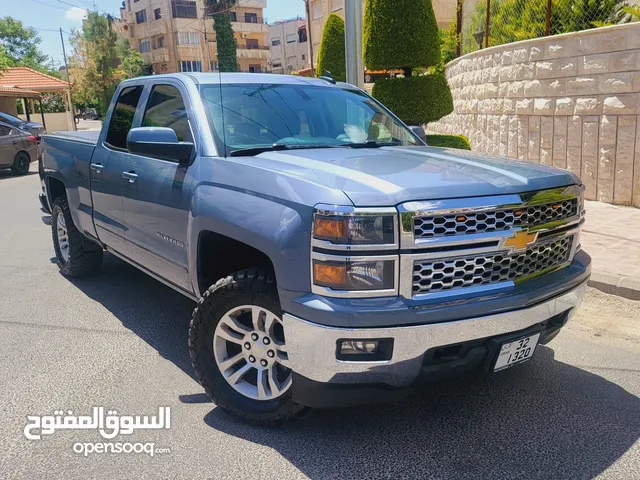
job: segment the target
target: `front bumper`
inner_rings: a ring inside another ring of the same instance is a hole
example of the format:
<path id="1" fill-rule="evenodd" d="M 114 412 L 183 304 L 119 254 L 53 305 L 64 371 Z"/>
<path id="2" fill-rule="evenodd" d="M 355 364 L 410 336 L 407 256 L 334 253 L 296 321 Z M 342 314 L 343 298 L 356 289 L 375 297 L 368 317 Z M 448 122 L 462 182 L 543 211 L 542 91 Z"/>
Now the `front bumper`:
<path id="1" fill-rule="evenodd" d="M 537 328 L 543 330 L 542 342 L 549 341 L 574 313 L 584 297 L 586 286 L 585 282 L 557 296 L 527 308 L 490 315 L 453 321 L 414 326 L 373 328 L 338 328 L 314 324 L 286 313 L 283 318 L 287 340 L 289 361 L 297 378 L 303 377 L 300 383 L 307 381 L 338 386 L 357 385 L 367 388 L 399 388 L 406 387 L 416 382 L 422 374 L 428 373 L 429 368 L 425 368 L 425 357 L 436 348 L 472 342 L 481 339 L 491 340 L 501 336 Z M 373 362 L 340 361 L 336 357 L 338 340 L 344 339 L 384 339 L 393 339 L 393 351 L 390 360 Z M 485 350 L 479 361 L 483 362 L 489 353 Z M 296 396 L 296 384 L 294 380 L 294 400 Z"/>

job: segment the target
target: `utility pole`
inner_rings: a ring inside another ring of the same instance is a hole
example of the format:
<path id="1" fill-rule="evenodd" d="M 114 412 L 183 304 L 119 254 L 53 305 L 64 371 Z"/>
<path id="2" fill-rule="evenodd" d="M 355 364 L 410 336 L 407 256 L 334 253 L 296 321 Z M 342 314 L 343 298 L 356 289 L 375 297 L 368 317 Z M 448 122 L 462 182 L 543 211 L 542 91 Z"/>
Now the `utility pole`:
<path id="1" fill-rule="evenodd" d="M 364 90 L 364 66 L 362 56 L 362 5 L 361 0 L 345 0 L 345 42 L 346 64 L 346 78 L 347 82 Z"/>
<path id="2" fill-rule="evenodd" d="M 311 70 L 311 76 L 315 77 L 314 64 L 313 45 L 311 29 L 310 1 L 311 0 L 304 0 L 306 12 L 307 30 L 308 54 L 310 62 Z"/>
<path id="3" fill-rule="evenodd" d="M 70 72 L 69 72 L 64 41 L 62 28 L 59 28 L 63 54 L 65 69 L 67 76 L 68 88 L 69 86 L 68 95 L 69 111 L 71 118 L 71 123 L 73 130 L 77 130 L 74 116 L 73 112 L 72 95 L 72 91 L 70 79 Z"/>
<path id="4" fill-rule="evenodd" d="M 203 68 L 203 71 L 212 71 L 212 65 L 209 46 L 208 38 L 207 33 L 207 28 L 206 23 L 207 17 L 206 13 L 203 18 L 204 24 L 204 33 L 205 45 L 208 62 L 208 68 L 205 70 Z"/>

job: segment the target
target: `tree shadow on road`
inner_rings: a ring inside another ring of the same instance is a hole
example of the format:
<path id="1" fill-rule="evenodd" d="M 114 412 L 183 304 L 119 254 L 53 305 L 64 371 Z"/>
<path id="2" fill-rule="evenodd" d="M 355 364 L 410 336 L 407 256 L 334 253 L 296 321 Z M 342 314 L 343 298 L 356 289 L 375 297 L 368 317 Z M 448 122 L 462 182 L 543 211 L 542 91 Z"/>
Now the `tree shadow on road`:
<path id="1" fill-rule="evenodd" d="M 213 428 L 274 449 L 310 478 L 517 478 L 590 479 L 601 473 L 622 456 L 640 437 L 640 399 L 599 376 L 554 360 L 554 350 L 540 346 L 534 361 L 486 379 L 470 377 L 423 387 L 408 398 L 394 405 L 372 406 L 345 410 L 317 411 L 305 420 L 277 429 L 249 427 L 236 421 L 216 407 L 203 420 Z"/>
<path id="2" fill-rule="evenodd" d="M 540 346 L 531 362 L 485 379 L 469 377 L 423 387 L 397 404 L 315 412 L 307 419 L 278 428 L 249 427 L 215 408 L 203 419 L 211 428 L 276 450 L 304 474 L 312 478 L 544 478 L 581 480 L 594 478 L 613 464 L 640 438 L 640 399 L 600 376 L 555 360 L 552 348 Z M 73 280 L 74 284 L 87 295 L 110 310 L 124 325 L 195 380 L 187 348 L 188 323 L 195 303 L 131 266 L 107 254 L 101 272 L 89 279 Z M 179 398 L 184 403 L 207 403 L 208 397 L 202 393 L 187 392 Z"/>
<path id="3" fill-rule="evenodd" d="M 161 356 L 172 362 L 187 374 L 196 380 L 190 360 L 187 344 L 189 323 L 195 303 L 181 294 L 164 285 L 137 269 L 105 252 L 103 264 L 99 272 L 90 278 L 71 280 L 73 284 L 91 298 L 105 307 L 125 326 L 158 351 Z"/>

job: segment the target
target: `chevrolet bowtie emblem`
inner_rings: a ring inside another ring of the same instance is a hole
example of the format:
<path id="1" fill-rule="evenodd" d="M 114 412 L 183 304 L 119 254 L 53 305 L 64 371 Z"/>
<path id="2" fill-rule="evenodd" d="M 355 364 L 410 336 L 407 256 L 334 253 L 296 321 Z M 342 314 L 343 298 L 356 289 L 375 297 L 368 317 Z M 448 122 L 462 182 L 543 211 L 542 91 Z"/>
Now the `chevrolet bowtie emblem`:
<path id="1" fill-rule="evenodd" d="M 529 233 L 528 231 L 520 231 L 515 233 L 512 237 L 507 238 L 504 244 L 505 247 L 509 247 L 513 250 L 524 250 L 529 245 L 535 242 L 537 238 L 538 234 L 537 232 L 533 233 Z"/>

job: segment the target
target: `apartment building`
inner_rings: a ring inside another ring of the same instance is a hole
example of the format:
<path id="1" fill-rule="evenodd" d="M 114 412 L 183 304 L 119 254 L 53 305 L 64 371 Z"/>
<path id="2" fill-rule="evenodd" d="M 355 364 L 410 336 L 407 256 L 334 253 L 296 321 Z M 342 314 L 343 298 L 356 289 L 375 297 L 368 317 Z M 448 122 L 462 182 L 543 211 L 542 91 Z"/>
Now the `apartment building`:
<path id="1" fill-rule="evenodd" d="M 308 56 L 308 45 L 306 25 L 306 20 L 300 17 L 291 19 L 279 21 L 269 25 L 267 40 L 270 44 L 271 52 L 271 73 L 289 74 L 310 67 L 310 62 Z"/>
<path id="2" fill-rule="evenodd" d="M 310 28 L 313 51 L 314 64 L 317 64 L 317 59 L 323 28 L 328 17 L 331 13 L 335 13 L 344 19 L 344 14 L 345 0 L 309 0 L 309 16 L 308 21 Z M 438 26 L 445 29 L 449 27 L 451 22 L 455 20 L 457 0 L 432 0 L 432 3 Z M 360 0 L 364 11 L 366 0 Z"/>
<path id="3" fill-rule="evenodd" d="M 210 7 L 205 4 L 205 0 L 125 0 L 125 5 L 121 12 L 123 23 L 121 35 L 128 39 L 131 47 L 138 50 L 145 63 L 152 66 L 152 72 L 158 74 L 163 73 L 201 71 L 217 71 L 217 47 Z M 269 58 L 269 48 L 265 40 L 268 28 L 263 19 L 263 10 L 266 6 L 266 0 L 242 0 L 238 6 L 229 11 L 237 45 L 238 64 L 241 71 L 256 72 L 267 70 Z"/>

